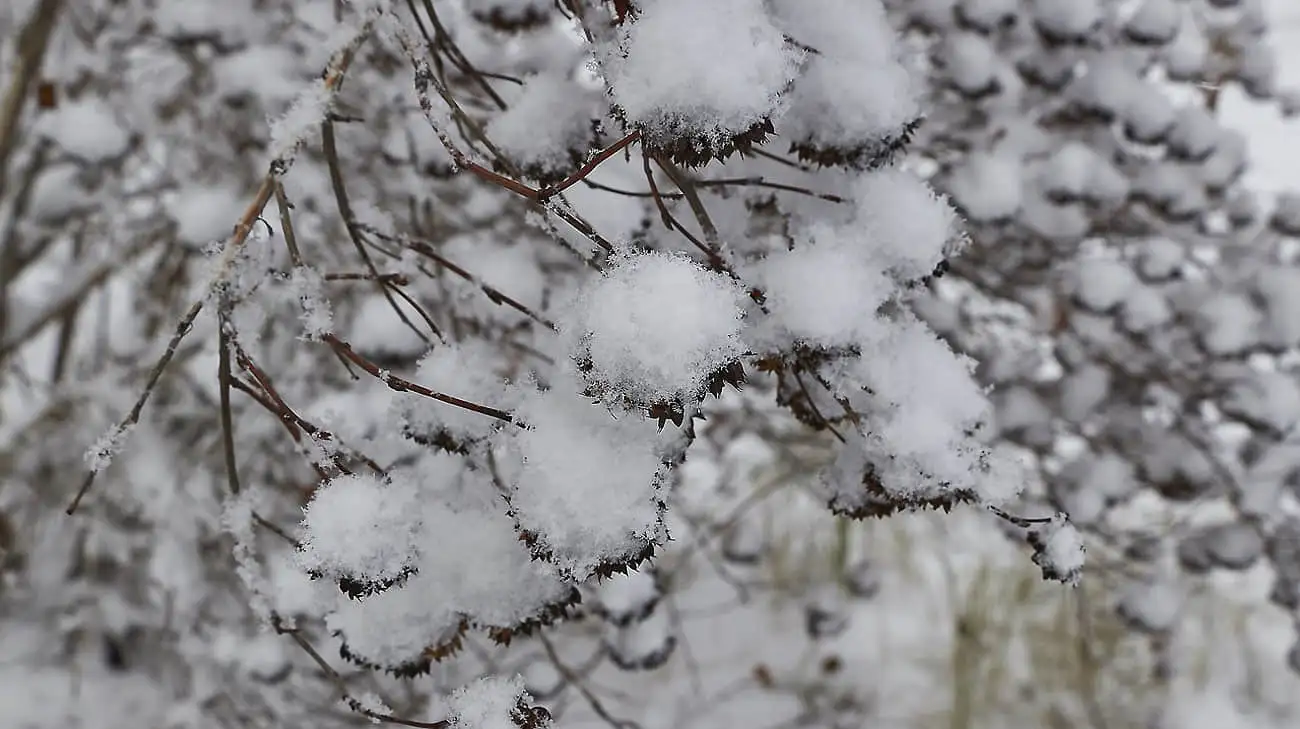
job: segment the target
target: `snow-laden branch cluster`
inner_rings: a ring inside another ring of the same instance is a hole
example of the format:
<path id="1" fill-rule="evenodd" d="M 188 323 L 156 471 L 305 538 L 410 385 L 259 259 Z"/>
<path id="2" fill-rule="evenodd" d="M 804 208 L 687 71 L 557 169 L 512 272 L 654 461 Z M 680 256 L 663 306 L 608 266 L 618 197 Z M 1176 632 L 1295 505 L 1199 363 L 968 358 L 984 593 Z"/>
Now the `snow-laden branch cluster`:
<path id="1" fill-rule="evenodd" d="M 529 343 L 549 357 L 510 378 L 491 375 L 494 355 L 475 340 L 436 342 L 417 371 L 445 397 L 397 400 L 395 436 L 446 452 L 411 455 L 411 463 L 363 476 L 346 472 L 322 482 L 306 507 L 300 563 L 315 577 L 337 580 L 346 594 L 329 620 L 351 660 L 403 674 L 417 672 L 458 648 L 467 629 L 506 639 L 561 617 L 587 581 L 638 566 L 664 544 L 672 468 L 685 458 L 706 399 L 759 368 L 799 385 L 804 399 L 787 403 L 841 440 L 839 455 L 820 481 L 834 510 L 859 517 L 919 507 L 999 503 L 1019 491 L 1023 475 L 1012 456 L 988 449 L 976 438 L 989 409 L 967 361 L 954 353 L 906 307 L 908 290 L 959 251 L 963 237 L 952 209 L 920 179 L 889 164 L 916 122 L 914 96 L 897 93 L 902 66 L 881 7 L 832 2 L 815 23 L 802 7 L 745 0 L 700 4 L 663 0 L 642 4 L 590 47 L 613 117 L 597 125 L 575 115 L 569 123 L 622 136 L 625 156 L 639 155 L 664 225 L 697 246 L 693 254 L 650 236 L 611 236 L 571 212 L 563 193 L 509 177 L 510 172 L 566 159 L 581 136 L 559 130 L 508 142 L 520 160 L 495 149 L 491 129 L 544 129 L 562 117 L 529 95 L 544 83 L 551 103 L 583 97 L 580 77 L 551 74 L 523 80 L 522 102 L 508 113 L 538 115 L 487 124 L 461 141 L 455 121 L 469 117 L 459 98 L 420 56 L 419 46 L 394 14 L 390 30 L 413 66 L 423 114 L 451 158 L 486 184 L 541 203 L 542 216 L 576 231 L 594 251 L 582 260 L 597 270 L 575 278 L 547 307 L 550 326 L 532 330 Z M 839 188 L 836 215 L 792 211 L 783 236 L 740 236 L 717 229 L 689 168 L 756 150 L 769 133 L 813 109 L 836 122 L 825 139 L 810 131 L 791 142 L 800 157 L 847 169 L 827 175 Z M 1081 545 L 1055 533 L 1035 543 L 1046 575 L 1074 581 L 1082 564 Z M 875 115 L 864 119 L 826 78 L 849 73 L 874 90 Z M 657 186 L 655 165 L 686 201 L 701 237 L 678 221 Z M 838 30 L 840 9 L 877 36 L 876 51 L 864 55 L 859 37 Z M 502 422 L 466 412 L 465 402 L 510 415 Z M 413 393 L 411 385 L 379 370 L 373 373 L 398 393 Z M 478 140 L 491 161 L 471 151 Z"/>
<path id="2" fill-rule="evenodd" d="M 545 724 L 543 681 L 497 655 L 540 657 L 571 688 L 602 666 L 646 670 L 665 665 L 679 637 L 672 591 L 739 519 L 717 514 L 718 535 L 681 514 L 683 469 L 697 463 L 701 432 L 792 439 L 770 409 L 744 412 L 761 425 L 730 430 L 720 399 L 743 387 L 816 435 L 822 469 L 793 475 L 821 510 L 849 520 L 973 506 L 1009 530 L 1045 577 L 1075 582 L 1089 551 L 1137 564 L 1144 577 L 1119 598 L 1133 627 L 1168 638 L 1190 575 L 1267 566 L 1274 602 L 1293 613 L 1300 600 L 1296 515 L 1297 326 L 1296 199 L 1257 200 L 1243 184 L 1247 140 L 1215 118 L 1226 93 L 1281 100 L 1257 2 L 1059 0 L 498 0 L 235 2 L 227 13 L 180 0 L 67 1 L 38 78 L 0 81 L 28 101 L 0 162 L 0 467 L 9 477 L 0 506 L 18 524 L 13 598 L 57 636 L 103 635 L 120 653 L 142 630 L 178 707 L 237 715 L 228 701 L 287 727 L 340 698 L 363 719 L 474 727 Z M 836 635 L 836 601 L 880 589 L 839 577 L 808 603 L 809 634 Z M 589 664 L 552 635 L 602 621 Z M 617 725 L 595 695 L 572 689 L 588 713 Z M 668 554 L 693 550 L 691 569 L 657 571 Z M 738 536 L 721 547 L 739 562 L 760 560 Z M 1156 516 L 1172 520 L 1169 540 L 1151 535 Z"/>

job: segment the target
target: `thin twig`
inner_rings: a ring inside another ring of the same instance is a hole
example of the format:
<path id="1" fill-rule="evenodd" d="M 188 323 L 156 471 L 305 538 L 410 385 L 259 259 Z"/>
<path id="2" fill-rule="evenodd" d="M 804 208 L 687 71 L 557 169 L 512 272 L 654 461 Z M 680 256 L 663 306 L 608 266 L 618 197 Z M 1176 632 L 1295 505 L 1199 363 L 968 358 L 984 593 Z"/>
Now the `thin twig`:
<path id="1" fill-rule="evenodd" d="M 635 130 L 595 155 L 578 170 L 557 184 L 540 190 L 538 194 L 538 201 L 542 202 L 583 180 L 597 168 L 602 163 L 640 138 L 640 130 Z"/>
<path id="2" fill-rule="evenodd" d="M 379 280 L 380 274 L 359 236 L 356 224 L 339 161 L 333 123 L 327 120 L 322 126 L 322 144 L 332 188 L 338 210 L 348 236 L 362 260 L 375 279 L 377 286 L 401 322 L 427 344 L 431 341 L 407 316 L 398 305 L 389 289 Z M 288 211 L 281 209 L 281 215 L 286 228 L 292 223 Z M 429 321 L 437 336 L 441 336 L 436 327 Z"/>
<path id="3" fill-rule="evenodd" d="M 550 661 L 565 680 L 567 684 L 573 686 L 584 698 L 594 713 L 614 729 L 641 729 L 641 725 L 635 721 L 627 719 L 619 719 L 611 715 L 599 699 L 585 684 L 580 676 L 570 667 L 562 661 L 548 637 L 543 633 L 539 633 L 538 637 Z"/>
<path id="4" fill-rule="evenodd" d="M 143 391 L 130 411 L 115 427 L 120 432 L 138 423 L 141 414 L 162 375 L 174 357 L 182 341 L 192 329 L 194 322 L 203 308 L 207 296 L 217 292 L 224 285 L 235 267 L 234 263 L 269 201 L 273 197 L 279 177 L 283 176 L 292 165 L 295 158 L 291 155 L 273 160 L 254 197 L 235 226 L 218 262 L 217 271 L 208 285 L 206 294 L 195 301 L 181 319 L 167 347 L 155 364 Z M 324 75 L 324 86 L 331 92 L 337 90 L 361 42 L 370 30 L 368 23 L 354 40 L 331 59 Z M 94 482 L 98 471 L 92 469 L 87 474 L 76 494 L 66 510 L 67 515 L 73 514 Z"/>
<path id="5" fill-rule="evenodd" d="M 522 425 L 509 412 L 469 401 L 439 392 L 401 378 L 390 373 L 356 352 L 351 345 L 332 334 L 324 334 L 321 339 L 332 347 L 344 357 L 349 360 L 396 392 L 409 392 L 509 423 Z"/>

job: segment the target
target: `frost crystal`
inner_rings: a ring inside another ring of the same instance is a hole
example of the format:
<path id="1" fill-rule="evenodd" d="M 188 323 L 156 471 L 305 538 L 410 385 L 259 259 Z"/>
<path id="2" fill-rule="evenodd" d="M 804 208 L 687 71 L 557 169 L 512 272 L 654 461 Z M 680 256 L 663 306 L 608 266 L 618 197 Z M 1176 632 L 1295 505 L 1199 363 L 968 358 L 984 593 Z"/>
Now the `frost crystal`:
<path id="1" fill-rule="evenodd" d="M 91 447 L 86 450 L 83 456 L 89 470 L 96 473 L 107 468 L 124 447 L 127 439 L 133 430 L 131 426 L 115 426 L 100 436 Z"/>
<path id="2" fill-rule="evenodd" d="M 323 280 L 318 272 L 308 266 L 299 266 L 294 269 L 289 281 L 290 291 L 299 301 L 302 308 L 300 318 L 306 337 L 311 340 L 316 340 L 331 332 L 333 325 L 333 316 L 330 303 L 323 290 Z"/>

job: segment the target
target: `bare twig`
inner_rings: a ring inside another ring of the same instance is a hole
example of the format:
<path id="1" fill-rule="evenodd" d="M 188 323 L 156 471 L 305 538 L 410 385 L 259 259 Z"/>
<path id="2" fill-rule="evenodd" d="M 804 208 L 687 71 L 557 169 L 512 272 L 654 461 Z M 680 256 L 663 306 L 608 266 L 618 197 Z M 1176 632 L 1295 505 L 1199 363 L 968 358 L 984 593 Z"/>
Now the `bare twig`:
<path id="1" fill-rule="evenodd" d="M 235 226 L 218 262 L 217 272 L 207 286 L 208 294 L 215 293 L 224 285 L 234 269 L 234 263 L 269 201 L 273 197 L 279 177 L 286 173 L 293 161 L 292 156 L 273 160 L 268 171 L 252 200 Z M 120 432 L 138 423 L 141 413 L 162 375 L 175 355 L 180 344 L 192 329 L 194 322 L 205 305 L 206 295 L 194 302 L 179 322 L 171 339 L 151 372 L 145 387 L 132 409 L 116 426 Z M 369 30 L 367 25 L 356 39 L 333 57 L 326 70 L 323 83 L 329 91 L 337 90 L 354 56 L 356 49 Z M 93 484 L 98 471 L 90 470 L 65 512 L 71 516 Z"/>
<path id="2" fill-rule="evenodd" d="M 506 411 L 472 402 L 436 391 L 393 375 L 356 352 L 351 345 L 332 334 L 324 334 L 322 339 L 344 357 L 397 392 L 409 392 L 447 404 L 484 415 L 507 423 L 517 423 L 513 415 Z"/>

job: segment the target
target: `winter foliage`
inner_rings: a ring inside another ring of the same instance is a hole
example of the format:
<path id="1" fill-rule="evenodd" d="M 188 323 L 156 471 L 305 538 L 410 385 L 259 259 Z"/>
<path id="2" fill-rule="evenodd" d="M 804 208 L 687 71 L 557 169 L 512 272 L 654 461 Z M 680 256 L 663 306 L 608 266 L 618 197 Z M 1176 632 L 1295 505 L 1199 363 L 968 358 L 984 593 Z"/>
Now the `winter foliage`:
<path id="1" fill-rule="evenodd" d="M 438 729 L 528 729 L 583 722 L 647 729 L 695 722 L 839 727 L 901 723 L 860 680 L 882 657 L 845 653 L 865 611 L 897 582 L 853 535 L 934 510 L 1081 602 L 1098 554 L 1097 592 L 1172 677 L 1190 593 L 1219 574 L 1267 570 L 1273 604 L 1300 610 L 1298 299 L 1296 199 L 1258 200 L 1246 186 L 1247 140 L 1214 113 L 1225 85 L 1265 101 L 1279 95 L 1261 7 L 1255 0 L 236 0 L 221 7 L 186 0 L 23 0 L 1 12 L 0 137 L 0 613 L 44 644 L 39 661 L 78 666 L 92 641 L 113 671 L 145 676 L 163 727 L 395 724 Z M 959 550 L 945 560 L 947 588 L 977 590 L 982 577 Z M 930 700 L 898 672 L 878 689 L 912 707 Z M 1117 716 L 1165 719 L 1160 705 L 1107 707 Z M 791 568 L 782 561 L 814 554 L 830 567 Z M 1088 702 L 1059 711 L 1098 722 Z M 954 686 L 953 716 L 970 704 Z M 780 473 L 764 486 L 755 463 Z"/>

